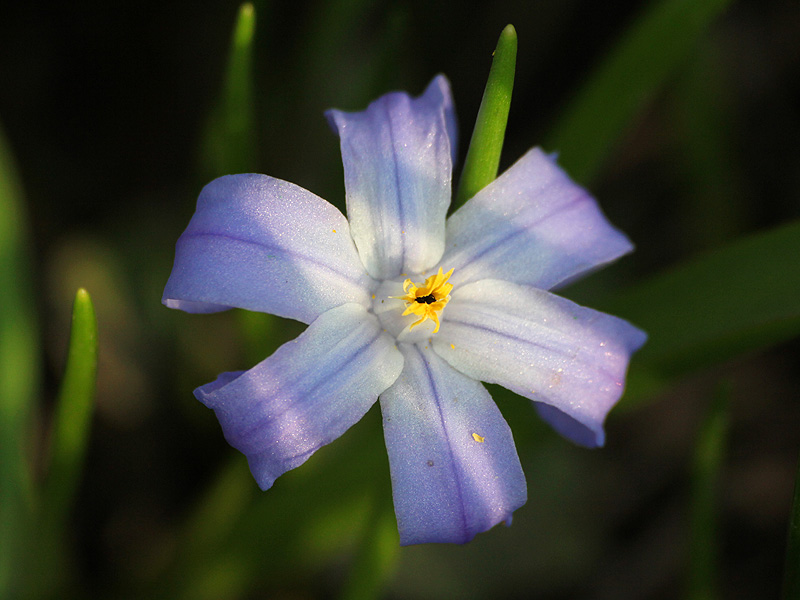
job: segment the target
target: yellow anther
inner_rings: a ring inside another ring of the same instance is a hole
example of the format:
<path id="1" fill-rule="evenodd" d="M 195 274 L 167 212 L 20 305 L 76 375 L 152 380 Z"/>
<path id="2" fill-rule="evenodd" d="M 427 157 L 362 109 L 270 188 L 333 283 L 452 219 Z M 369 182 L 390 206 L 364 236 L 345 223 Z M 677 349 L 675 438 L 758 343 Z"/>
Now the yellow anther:
<path id="1" fill-rule="evenodd" d="M 472 433 L 472 436 L 475 441 L 479 443 L 483 443 L 485 439 L 484 437 L 479 435 L 478 433 Z"/>
<path id="2" fill-rule="evenodd" d="M 450 299 L 449 293 L 454 286 L 447 281 L 453 272 L 453 268 L 445 274 L 440 267 L 438 273 L 427 278 L 423 285 L 418 286 L 408 279 L 403 282 L 403 290 L 406 295 L 397 297 L 407 303 L 403 316 L 413 314 L 421 318 L 411 325 L 411 329 L 430 318 L 435 324 L 434 334 L 439 330 L 439 314 Z"/>

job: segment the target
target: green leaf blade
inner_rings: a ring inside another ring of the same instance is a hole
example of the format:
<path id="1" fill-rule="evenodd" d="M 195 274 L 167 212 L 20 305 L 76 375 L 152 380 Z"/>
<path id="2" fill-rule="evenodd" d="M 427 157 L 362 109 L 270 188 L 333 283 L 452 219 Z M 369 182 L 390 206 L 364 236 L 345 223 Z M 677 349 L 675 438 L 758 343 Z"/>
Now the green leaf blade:
<path id="1" fill-rule="evenodd" d="M 45 504 L 49 518 L 63 518 L 71 503 L 77 487 L 88 443 L 90 422 L 93 411 L 96 386 L 97 358 L 98 354 L 97 325 L 94 307 L 88 292 L 82 288 L 77 291 L 73 306 L 72 321 L 67 361 L 56 408 L 51 449 L 51 462 L 46 485 Z"/>
<path id="2" fill-rule="evenodd" d="M 67 550 L 67 519 L 72 508 L 80 480 L 89 438 L 89 428 L 94 402 L 97 361 L 97 328 L 94 307 L 86 290 L 78 289 L 73 305 L 71 331 L 64 374 L 56 403 L 50 449 L 50 458 L 45 480 L 40 490 L 35 526 L 30 533 L 24 556 L 28 564 L 25 570 L 25 585 L 32 596 L 50 597 L 64 587 L 72 574 L 70 567 L 70 554 Z"/>
<path id="3" fill-rule="evenodd" d="M 514 82 L 517 48 L 517 36 L 513 25 L 508 25 L 502 32 L 495 50 L 492 64 L 465 162 L 454 203 L 456 207 L 470 198 L 496 178 L 504 139 Z"/>
<path id="4" fill-rule="evenodd" d="M 252 59 L 255 30 L 255 10 L 252 3 L 244 3 L 240 7 L 232 35 L 229 57 L 219 100 L 209 119 L 203 144 L 201 162 L 204 173 L 209 178 L 234 173 L 254 171 L 257 163 L 254 97 L 252 74 Z"/>
<path id="5" fill-rule="evenodd" d="M 648 332 L 650 339 L 634 359 L 636 366 L 669 378 L 682 375 L 741 354 L 800 336 L 800 272 L 797 268 L 797 258 L 800 254 L 800 220 L 737 240 L 716 251 L 707 253 L 658 275 L 595 305 L 608 312 L 622 316 Z"/>

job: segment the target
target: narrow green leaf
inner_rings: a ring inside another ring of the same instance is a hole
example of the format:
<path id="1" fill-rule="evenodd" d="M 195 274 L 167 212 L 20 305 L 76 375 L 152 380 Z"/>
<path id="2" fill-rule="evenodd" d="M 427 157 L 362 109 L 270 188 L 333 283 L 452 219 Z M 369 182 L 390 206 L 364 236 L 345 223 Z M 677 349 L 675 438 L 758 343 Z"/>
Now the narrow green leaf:
<path id="1" fill-rule="evenodd" d="M 636 367 L 668 377 L 681 375 L 749 351 L 790 339 L 800 334 L 800 271 L 797 267 L 797 258 L 800 254 L 800 221 L 795 221 L 769 231 L 751 235 L 671 269 L 620 293 L 604 302 L 602 299 L 593 305 L 605 311 L 625 317 L 649 333 L 649 340 L 633 360 Z"/>
<path id="2" fill-rule="evenodd" d="M 619 140 L 647 103 L 691 54 L 697 42 L 717 16 L 730 4 L 731 0 L 660 0 L 651 4 L 607 56 L 569 106 L 549 137 L 544 147 L 559 152 L 559 162 L 575 179 L 587 184 L 594 177 Z"/>
<path id="3" fill-rule="evenodd" d="M 89 437 L 89 430 L 95 395 L 98 345 L 96 316 L 91 299 L 87 291 L 82 288 L 77 291 L 73 306 L 71 331 L 66 366 L 55 410 L 50 465 L 45 485 L 44 504 L 47 516 L 58 528 L 71 506 L 81 473 Z"/>
<path id="4" fill-rule="evenodd" d="M 468 151 L 454 203 L 455 208 L 473 196 L 497 177 L 498 170 L 513 89 L 517 48 L 517 36 L 513 25 L 507 25 L 502 32 L 493 56 L 493 60 Z"/>
<path id="5" fill-rule="evenodd" d="M 23 206 L 22 189 L 4 133 L 0 127 L 0 597 L 13 597 L 22 569 L 20 565 L 20 545 L 28 535 L 31 523 L 33 498 L 30 466 L 25 451 L 31 431 L 32 409 L 38 390 L 39 355 L 37 325 L 35 317 L 30 258 L 28 252 L 27 227 Z"/>
<path id="6" fill-rule="evenodd" d="M 688 599 L 693 600 L 713 600 L 720 597 L 718 587 L 718 551 L 719 547 L 717 513 L 719 494 L 719 473 L 724 459 L 729 426 L 728 405 L 732 386 L 729 381 L 719 386 L 708 415 L 699 434 L 693 459 L 691 483 L 692 487 L 690 513 L 690 540 L 688 588 Z"/>
<path id="7" fill-rule="evenodd" d="M 795 600 L 800 597 L 800 460 L 795 483 L 794 497 L 789 525 L 782 596 L 783 600 Z"/>
<path id="8" fill-rule="evenodd" d="M 36 526 L 29 536 L 26 557 L 30 563 L 25 570 L 27 594 L 38 597 L 50 597 L 65 586 L 70 574 L 70 555 L 66 550 L 66 524 L 80 479 L 89 435 L 89 426 L 93 407 L 97 361 L 97 330 L 94 308 L 86 290 L 78 289 L 73 305 L 72 322 L 66 365 L 55 409 L 51 442 L 49 466 L 36 509 Z"/>
<path id="9" fill-rule="evenodd" d="M 227 174 L 254 171 L 256 163 L 256 143 L 253 99 L 252 64 L 252 55 L 255 26 L 255 9 L 251 3 L 241 4 L 233 33 L 228 63 L 220 99 L 209 120 L 203 145 L 202 164 L 205 177 L 211 178 Z"/>

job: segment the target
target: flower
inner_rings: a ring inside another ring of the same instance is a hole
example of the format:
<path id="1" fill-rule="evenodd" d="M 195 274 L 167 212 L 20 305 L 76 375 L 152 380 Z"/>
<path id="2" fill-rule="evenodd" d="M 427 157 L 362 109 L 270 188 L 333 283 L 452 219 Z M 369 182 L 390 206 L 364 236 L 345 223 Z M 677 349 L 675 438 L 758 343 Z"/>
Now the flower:
<path id="1" fill-rule="evenodd" d="M 456 122 L 448 81 L 440 74 L 417 99 L 400 92 L 386 94 L 357 114 L 331 110 L 326 114 L 342 145 L 348 220 L 330 203 L 295 185 L 263 175 L 245 174 L 220 177 L 202 189 L 194 216 L 177 243 L 174 267 L 164 292 L 164 305 L 194 313 L 209 313 L 234 307 L 270 313 L 309 324 L 300 336 L 248 371 L 228 373 L 194 391 L 197 398 L 215 411 L 228 442 L 245 454 L 255 479 L 263 490 L 357 422 L 379 397 L 401 543 L 465 542 L 511 516 L 527 500 L 526 484 L 509 427 L 480 381 L 496 383 L 532 400 L 541 417 L 567 438 L 590 448 L 604 444 L 603 420 L 622 394 L 629 356 L 645 342 L 645 334 L 621 319 L 585 308 L 546 291 L 615 259 L 633 249 L 627 238 L 608 223 L 593 198 L 560 170 L 552 157 L 534 148 L 447 219 L 456 141 Z"/>

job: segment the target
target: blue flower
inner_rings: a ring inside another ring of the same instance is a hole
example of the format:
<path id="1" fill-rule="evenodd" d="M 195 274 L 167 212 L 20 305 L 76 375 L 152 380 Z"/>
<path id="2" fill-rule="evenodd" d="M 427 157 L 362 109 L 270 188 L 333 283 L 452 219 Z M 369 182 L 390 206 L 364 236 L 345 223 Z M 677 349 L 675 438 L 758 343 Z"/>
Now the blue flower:
<path id="1" fill-rule="evenodd" d="M 465 542 L 511 516 L 527 500 L 526 484 L 509 427 L 480 381 L 496 383 L 532 400 L 541 417 L 567 438 L 590 448 L 604 444 L 603 420 L 622 394 L 630 354 L 644 344 L 645 334 L 623 320 L 579 306 L 546 291 L 618 258 L 633 249 L 627 238 L 608 223 L 593 198 L 560 170 L 552 157 L 534 148 L 447 219 L 456 146 L 456 123 L 448 81 L 438 75 L 418 99 L 399 92 L 384 95 L 358 114 L 332 110 L 326 115 L 341 141 L 348 220 L 330 203 L 291 183 L 258 174 L 231 175 L 213 181 L 201 191 L 195 214 L 177 243 L 175 263 L 162 300 L 168 307 L 204 314 L 234 307 L 270 313 L 309 324 L 303 334 L 248 371 L 228 373 L 194 391 L 197 398 L 215 411 L 228 442 L 245 454 L 258 485 L 266 491 L 282 473 L 295 468 L 358 421 L 379 397 L 401 543 Z"/>

